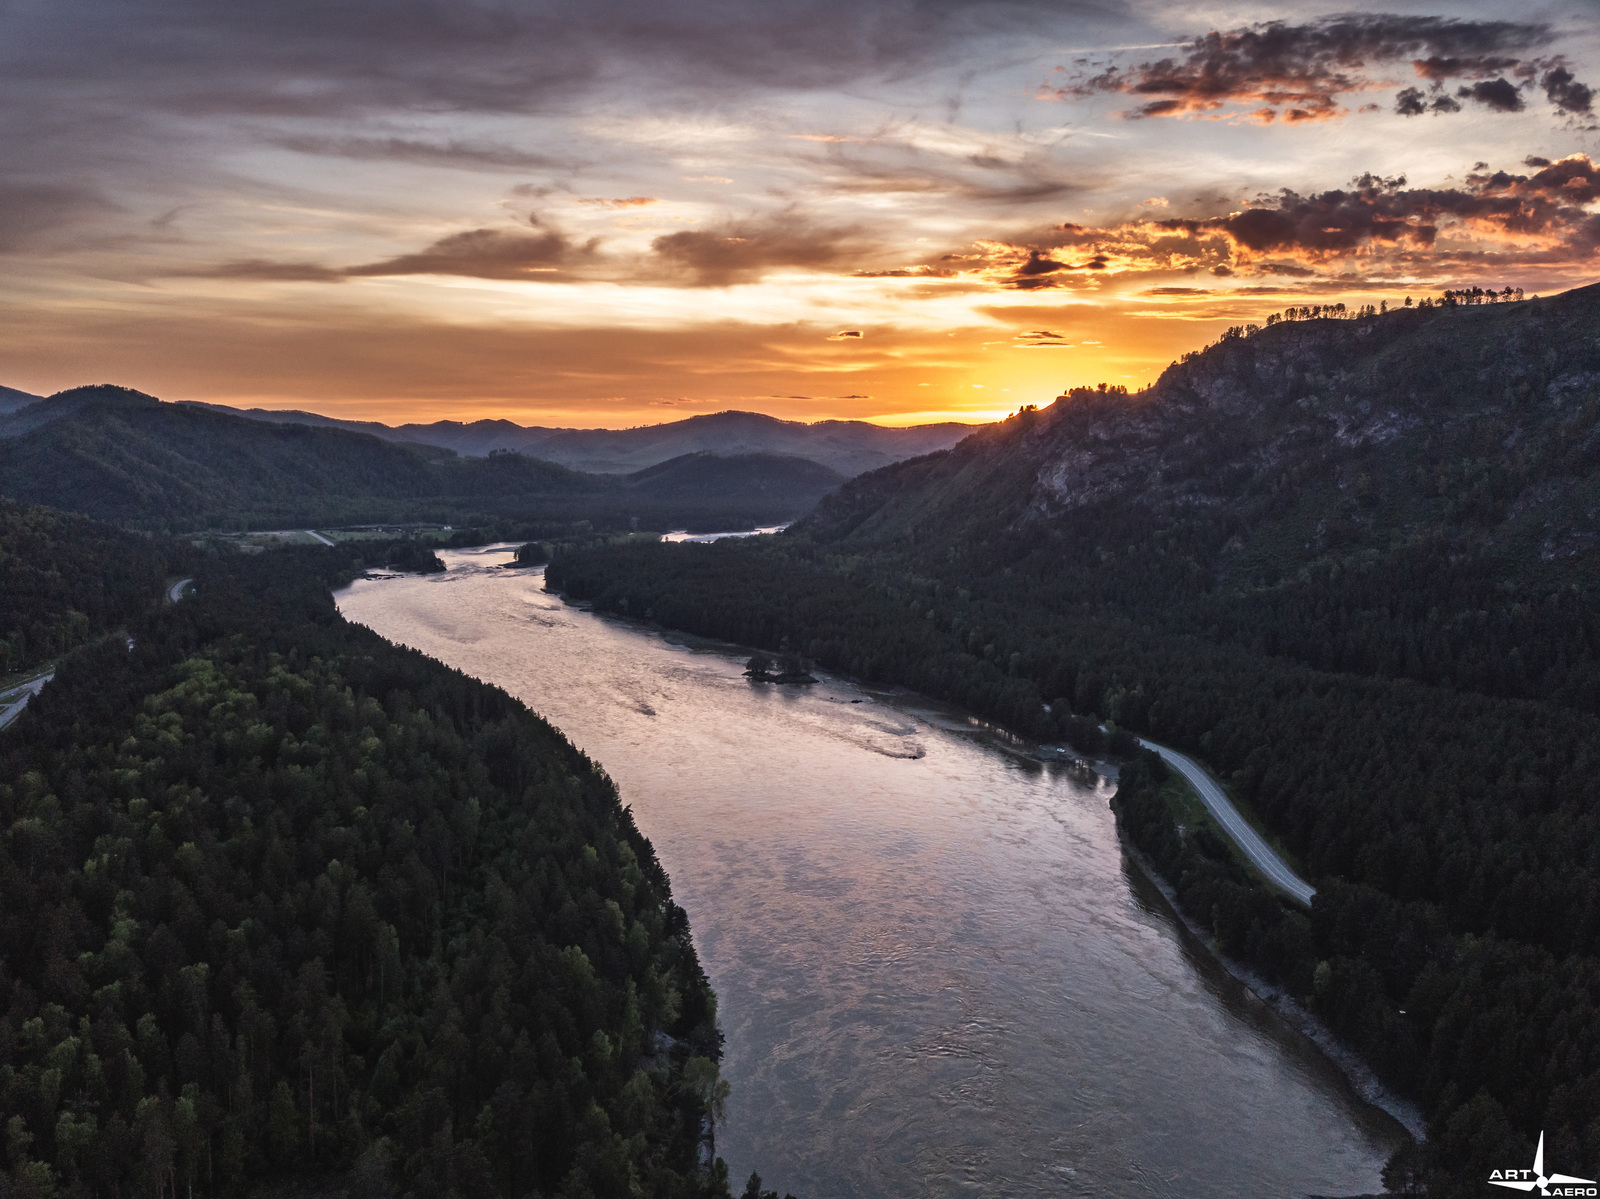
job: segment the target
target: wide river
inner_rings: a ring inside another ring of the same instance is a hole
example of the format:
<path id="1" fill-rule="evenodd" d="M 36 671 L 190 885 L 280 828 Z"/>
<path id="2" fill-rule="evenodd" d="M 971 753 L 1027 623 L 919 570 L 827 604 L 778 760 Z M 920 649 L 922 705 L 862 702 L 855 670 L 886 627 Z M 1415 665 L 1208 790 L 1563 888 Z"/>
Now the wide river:
<path id="1" fill-rule="evenodd" d="M 345 616 L 518 695 L 606 768 L 667 868 L 719 1001 L 732 1096 L 715 1141 L 739 1188 L 750 1171 L 804 1199 L 939 1196 L 1153 1196 L 1270 1199 L 1378 1191 L 1381 1165 L 1402 1135 L 1393 1121 L 1363 1104 L 1316 1051 L 1212 963 L 1121 852 L 1108 802 L 1110 784 L 1014 753 L 951 713 L 909 696 L 889 697 L 829 676 L 809 688 L 747 683 L 737 653 L 586 613 L 543 591 L 543 572 L 502 569 L 509 552 L 446 552 L 447 574 L 360 580 L 337 596 Z"/>

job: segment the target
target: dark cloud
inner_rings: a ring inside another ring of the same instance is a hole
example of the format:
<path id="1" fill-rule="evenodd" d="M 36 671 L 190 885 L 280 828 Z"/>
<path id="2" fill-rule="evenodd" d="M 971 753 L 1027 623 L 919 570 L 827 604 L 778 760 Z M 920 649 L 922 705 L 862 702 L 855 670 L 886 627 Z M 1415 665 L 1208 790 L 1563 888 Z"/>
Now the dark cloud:
<path id="1" fill-rule="evenodd" d="M 1017 270 L 1017 275 L 1023 277 L 1042 275 L 1068 269 L 1068 264 L 1053 259 L 1037 250 L 1030 250 L 1027 259 Z"/>
<path id="2" fill-rule="evenodd" d="M 699 0 L 693 5 L 644 0 L 347 0 L 337 3 L 273 0 L 218 4 L 213 0 L 81 0 L 70 7 L 45 3 L 10 7 L 0 63 L 14 82 L 35 85 L 107 84 L 149 106 L 193 114 L 227 112 L 347 116 L 377 110 L 525 112 L 572 104 L 588 85 L 628 78 L 700 89 L 708 85 L 778 88 L 834 85 L 862 77 L 919 69 L 988 34 L 1037 31 L 1041 23 L 1093 25 L 1121 15 L 1118 0 L 882 0 L 866 5 L 838 0 Z"/>
<path id="3" fill-rule="evenodd" d="M 1474 235 L 1491 240 L 1538 239 L 1557 244 L 1578 258 L 1593 254 L 1597 220 L 1583 209 L 1599 194 L 1600 172 L 1586 156 L 1579 155 L 1548 166 L 1531 176 L 1496 173 L 1469 176 L 1466 187 L 1442 189 L 1408 188 L 1404 178 L 1385 180 L 1366 175 L 1348 188 L 1304 196 L 1285 189 L 1273 203 L 1257 205 L 1221 218 L 1154 222 L 1155 228 L 1197 234 L 1221 232 L 1244 259 L 1259 259 L 1258 268 L 1307 265 L 1383 248 L 1424 250 L 1434 246 L 1445 222 L 1463 225 Z"/>
<path id="4" fill-rule="evenodd" d="M 673 281 L 693 286 L 725 286 L 754 281 L 773 270 L 782 268 L 837 269 L 857 263 L 869 250 L 856 229 L 814 228 L 790 216 L 768 220 L 736 223 L 714 230 L 688 230 L 660 236 L 651 243 L 657 263 Z"/>
<path id="5" fill-rule="evenodd" d="M 1361 271 L 1364 284 L 1378 287 L 1478 264 L 1589 266 L 1600 248 L 1600 216 L 1587 211 L 1600 197 L 1600 166 L 1581 153 L 1558 161 L 1528 157 L 1529 174 L 1474 169 L 1458 187 L 1415 188 L 1403 177 L 1361 176 L 1346 188 L 1306 194 L 1286 189 L 1221 215 L 1134 221 L 1100 227 L 1065 222 L 1034 245 L 995 240 L 981 242 L 966 253 L 941 256 L 941 270 L 1008 290 L 1093 289 L 1112 277 L 1191 275 L 1203 270 L 1218 278 L 1275 276 L 1308 281 L 1294 289 L 1352 286 L 1351 271 Z M 1139 292 L 1153 298 L 1192 298 L 1263 290 L 1245 287 L 1219 291 L 1165 283 Z"/>
<path id="6" fill-rule="evenodd" d="M 349 277 L 431 274 L 500 279 L 522 279 L 537 274 L 554 274 L 576 262 L 592 258 L 598 245 L 593 241 L 578 246 L 559 233 L 549 230 L 529 232 L 489 229 L 476 229 L 445 237 L 420 252 L 346 269 L 343 273 Z"/>
<path id="7" fill-rule="evenodd" d="M 1443 231 L 1477 243 L 1480 252 L 1499 252 L 1538 262 L 1579 262 L 1591 260 L 1600 241 L 1600 220 L 1585 209 L 1600 196 L 1600 167 L 1582 154 L 1541 166 L 1532 176 L 1500 172 L 1471 174 L 1461 188 L 1408 188 L 1405 178 L 1383 179 L 1365 175 L 1350 187 L 1306 196 L 1285 189 L 1275 199 L 1220 218 L 1153 222 L 1154 229 L 1200 237 L 1219 232 L 1227 239 L 1233 259 L 1261 272 L 1300 274 L 1324 263 L 1360 256 L 1369 258 L 1393 251 L 1411 255 L 1435 249 Z"/>
<path id="8" fill-rule="evenodd" d="M 475 170 L 493 169 L 522 170 L 561 167 L 561 160 L 546 155 L 524 152 L 507 146 L 454 140 L 441 143 L 394 137 L 349 137 L 294 136 L 273 138 L 271 144 L 303 154 L 371 161 L 390 161 Z"/>
<path id="9" fill-rule="evenodd" d="M 1432 92 L 1409 86 L 1398 94 L 1396 111 L 1404 115 L 1458 111 L 1459 105 L 1441 92 L 1446 81 L 1473 80 L 1457 93 L 1499 111 L 1519 111 L 1524 104 L 1517 86 L 1500 77 L 1505 71 L 1530 78 L 1545 69 L 1547 97 L 1563 112 L 1586 112 L 1591 90 L 1571 77 L 1560 58 L 1528 57 L 1555 39 L 1545 24 L 1377 14 L 1351 14 L 1298 25 L 1277 21 L 1195 37 L 1184 55 L 1125 67 L 1112 63 L 1055 92 L 1060 95 L 1126 94 L 1140 101 L 1129 117 L 1217 115 L 1236 106 L 1254 106 L 1254 120 L 1316 121 L 1343 115 L 1346 95 L 1394 85 L 1373 72 L 1405 65 L 1432 85 Z"/>
<path id="10" fill-rule="evenodd" d="M 532 230 L 482 228 L 460 232 L 438 240 L 420 251 L 374 262 L 344 267 L 332 267 L 312 263 L 280 262 L 252 259 L 230 262 L 206 270 L 186 273 L 209 277 L 270 281 L 338 282 L 352 278 L 415 275 L 449 275 L 493 279 L 562 278 L 572 269 L 594 263 L 598 256 L 598 240 L 576 243 L 558 231 L 543 227 L 534 219 Z"/>
<path id="11" fill-rule="evenodd" d="M 1563 63 L 1559 63 L 1545 73 L 1540 83 L 1549 101 L 1561 111 L 1574 115 L 1588 115 L 1592 114 L 1593 89 L 1577 81 Z"/>
<path id="12" fill-rule="evenodd" d="M 1471 85 L 1458 88 L 1457 97 L 1472 100 L 1498 112 L 1519 112 L 1525 108 L 1522 96 L 1517 87 L 1504 78 L 1479 81 Z"/>
<path id="13" fill-rule="evenodd" d="M 1420 88 L 1410 87 L 1397 92 L 1395 112 L 1403 116 L 1417 116 L 1428 112 L 1439 113 L 1454 113 L 1460 111 L 1460 104 L 1452 97 L 1441 91 L 1425 92 Z"/>
<path id="14" fill-rule="evenodd" d="M 860 339 L 864 337 L 864 333 L 859 330 L 842 330 L 828 336 L 827 340 L 834 341 L 856 339 Z"/>
<path id="15" fill-rule="evenodd" d="M 1073 348 L 1073 344 L 1066 340 L 1066 335 L 1058 330 L 1039 329 L 1017 334 L 1014 338 L 1018 348 Z"/>
<path id="16" fill-rule="evenodd" d="M 732 223 L 720 229 L 683 231 L 655 238 L 650 256 L 642 260 L 604 255 L 598 237 L 580 242 L 532 217 L 531 229 L 477 228 L 443 237 L 421 250 L 373 262 L 341 267 L 310 263 L 247 259 L 184 274 L 265 281 L 337 282 L 354 278 L 417 275 L 442 275 L 511 280 L 604 280 L 616 282 L 666 282 L 682 286 L 715 287 L 755 281 L 777 268 L 839 270 L 860 260 L 870 249 L 854 230 L 813 227 L 792 215 L 781 219 Z M 859 331 L 840 335 L 860 337 Z"/>

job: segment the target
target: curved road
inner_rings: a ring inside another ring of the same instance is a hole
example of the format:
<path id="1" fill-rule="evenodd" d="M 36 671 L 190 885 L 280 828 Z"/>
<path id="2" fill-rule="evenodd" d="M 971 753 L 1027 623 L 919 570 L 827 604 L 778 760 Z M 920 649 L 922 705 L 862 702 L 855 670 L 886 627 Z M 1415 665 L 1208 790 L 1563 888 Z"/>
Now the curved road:
<path id="1" fill-rule="evenodd" d="M 1309 906 L 1316 890 L 1293 871 L 1244 818 L 1215 781 L 1191 758 L 1173 749 L 1139 738 L 1141 746 L 1159 754 L 1165 762 L 1184 776 L 1213 816 L 1252 863 L 1268 880 L 1302 904 Z"/>
<path id="2" fill-rule="evenodd" d="M 7 691 L 0 701 L 0 729 L 4 729 L 17 718 L 26 707 L 30 699 L 40 691 L 55 675 L 53 667 L 46 672 L 21 684 L 16 688 Z M 193 577 L 180 579 L 169 588 L 167 595 L 170 602 L 180 602 L 183 597 L 184 588 L 193 583 Z M 132 650 L 134 642 L 130 636 L 127 647 Z"/>
<path id="3" fill-rule="evenodd" d="M 46 673 L 28 681 L 19 688 L 8 692 L 4 701 L 0 701 L 0 729 L 4 729 L 20 715 L 27 705 L 28 701 L 42 689 L 54 676 L 54 669 Z"/>

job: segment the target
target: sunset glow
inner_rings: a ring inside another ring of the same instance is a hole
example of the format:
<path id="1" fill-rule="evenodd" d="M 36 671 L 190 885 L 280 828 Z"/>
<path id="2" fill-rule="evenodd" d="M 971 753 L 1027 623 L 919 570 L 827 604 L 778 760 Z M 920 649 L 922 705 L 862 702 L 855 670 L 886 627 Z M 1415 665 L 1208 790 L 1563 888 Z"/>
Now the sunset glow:
<path id="1" fill-rule="evenodd" d="M 1338 16 L 1308 4 L 1201 9 L 1177 4 L 833 4 L 451 4 L 225 5 L 179 0 L 152 11 L 99 0 L 72 8 L 32 1 L 4 9 L 0 207 L 0 383 L 40 393 L 107 380 L 161 395 L 391 421 L 504 417 L 531 424 L 623 426 L 736 407 L 797 419 L 986 420 L 1086 383 L 1146 384 L 1180 354 L 1292 304 L 1397 304 L 1465 283 L 1547 293 L 1594 280 L 1600 174 L 1593 162 L 1600 36 L 1571 6 L 1450 5 L 1365 7 Z"/>

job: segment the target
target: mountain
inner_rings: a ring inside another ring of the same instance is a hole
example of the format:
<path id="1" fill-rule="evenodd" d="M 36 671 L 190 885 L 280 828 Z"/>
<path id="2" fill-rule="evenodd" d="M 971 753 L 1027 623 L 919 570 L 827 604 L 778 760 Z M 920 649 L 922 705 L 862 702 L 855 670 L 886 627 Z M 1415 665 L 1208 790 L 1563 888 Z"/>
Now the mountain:
<path id="1" fill-rule="evenodd" d="M 621 430 L 532 428 L 504 420 L 448 421 L 392 427 L 372 422 L 345 421 L 306 412 L 259 409 L 242 410 L 207 404 L 198 406 L 262 421 L 329 426 L 367 433 L 390 440 L 442 446 L 465 456 L 485 456 L 497 450 L 511 450 L 591 473 L 628 473 L 689 453 L 743 454 L 768 453 L 808 458 L 848 477 L 913 456 L 948 448 L 976 426 L 950 422 L 895 429 L 862 421 L 831 420 L 806 424 L 738 410 L 697 416 L 680 421 Z"/>
<path id="2" fill-rule="evenodd" d="M 882 549 L 978 578 L 1006 565 L 1057 604 L 1082 604 L 1183 632 L 1255 646 L 1318 666 L 1564 702 L 1600 712 L 1600 620 L 1581 599 L 1600 583 L 1600 286 L 1546 300 L 1397 312 L 1358 319 L 1287 321 L 1249 335 L 1236 334 L 1170 368 L 1153 387 L 1135 396 L 1084 389 L 975 434 L 950 451 L 886 468 L 850 482 L 799 525 L 796 532 L 823 543 Z"/>
<path id="3" fill-rule="evenodd" d="M 0 387 L 0 417 L 4 417 L 39 401 L 42 397 L 7 387 Z"/>
<path id="4" fill-rule="evenodd" d="M 482 518 L 585 520 L 605 525 L 706 529 L 780 523 L 802 514 L 843 477 L 805 459 L 772 455 L 694 455 L 629 476 L 595 476 L 513 452 L 466 459 L 440 447 L 395 442 L 341 429 L 255 421 L 193 405 L 167 403 L 130 389 L 99 385 L 59 393 L 0 421 L 0 494 L 138 527 L 178 531 L 205 528 L 271 528 L 409 520 L 466 523 Z"/>

